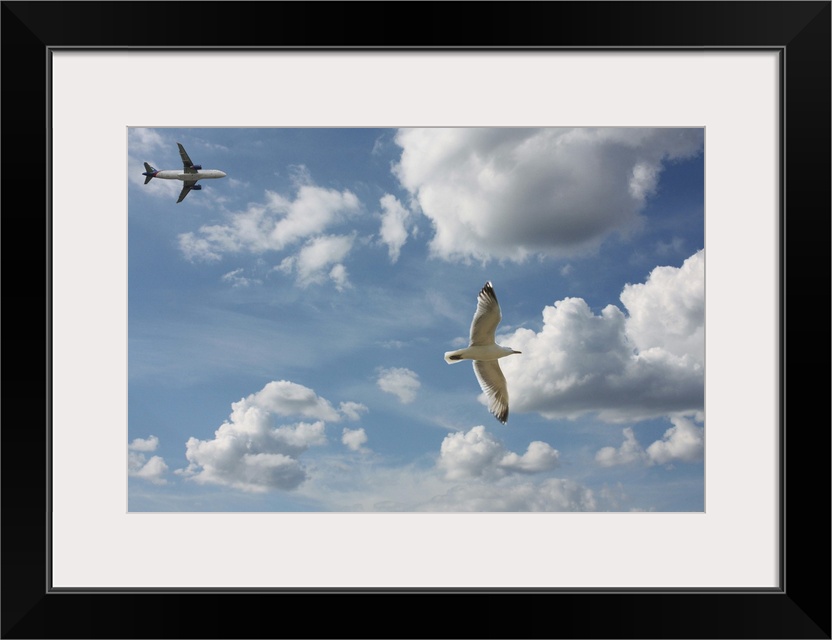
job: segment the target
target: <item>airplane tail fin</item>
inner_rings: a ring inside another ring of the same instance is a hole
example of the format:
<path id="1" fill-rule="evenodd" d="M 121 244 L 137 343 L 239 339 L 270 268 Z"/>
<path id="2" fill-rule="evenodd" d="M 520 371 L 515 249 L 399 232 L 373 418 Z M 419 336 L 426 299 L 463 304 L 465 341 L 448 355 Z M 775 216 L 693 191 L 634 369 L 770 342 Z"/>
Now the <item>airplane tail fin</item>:
<path id="1" fill-rule="evenodd" d="M 143 174 L 145 176 L 145 180 L 144 184 L 147 184 L 155 175 L 156 171 L 149 163 L 145 162 L 144 166 L 146 170 Z"/>

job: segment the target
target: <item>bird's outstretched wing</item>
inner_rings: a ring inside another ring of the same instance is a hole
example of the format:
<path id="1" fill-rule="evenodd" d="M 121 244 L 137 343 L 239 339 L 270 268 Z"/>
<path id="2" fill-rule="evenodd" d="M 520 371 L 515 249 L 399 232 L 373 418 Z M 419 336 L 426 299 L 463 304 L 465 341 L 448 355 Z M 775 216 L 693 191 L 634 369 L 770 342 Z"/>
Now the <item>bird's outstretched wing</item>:
<path id="1" fill-rule="evenodd" d="M 494 343 L 496 329 L 501 319 L 501 310 L 491 283 L 489 280 L 479 292 L 477 308 L 470 327 L 470 345 L 486 345 Z"/>
<path id="2" fill-rule="evenodd" d="M 506 380 L 497 360 L 484 361 L 474 360 L 473 367 L 480 386 L 489 399 L 489 411 L 504 425 L 507 421 L 509 410 L 509 401 Z"/>

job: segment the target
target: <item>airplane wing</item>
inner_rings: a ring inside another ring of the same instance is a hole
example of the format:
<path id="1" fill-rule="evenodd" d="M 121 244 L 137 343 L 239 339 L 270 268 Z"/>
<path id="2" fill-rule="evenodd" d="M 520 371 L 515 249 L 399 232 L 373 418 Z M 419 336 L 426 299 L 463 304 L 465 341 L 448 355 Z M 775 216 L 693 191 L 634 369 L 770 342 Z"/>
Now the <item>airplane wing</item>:
<path id="1" fill-rule="evenodd" d="M 182 145 L 177 142 L 178 147 L 181 158 L 183 163 L 185 173 L 197 173 L 197 170 L 193 168 L 194 163 L 191 160 L 189 156 Z"/>
<path id="2" fill-rule="evenodd" d="M 185 181 L 182 189 L 178 198 L 177 203 L 180 203 L 187 195 L 196 183 L 196 181 Z"/>

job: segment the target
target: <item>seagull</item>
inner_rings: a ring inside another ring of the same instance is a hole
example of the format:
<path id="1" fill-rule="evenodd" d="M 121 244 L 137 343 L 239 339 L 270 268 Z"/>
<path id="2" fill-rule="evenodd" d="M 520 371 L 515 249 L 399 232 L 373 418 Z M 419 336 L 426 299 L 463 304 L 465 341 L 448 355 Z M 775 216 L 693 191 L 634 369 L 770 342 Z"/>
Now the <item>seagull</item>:
<path id="1" fill-rule="evenodd" d="M 495 331 L 502 317 L 500 308 L 491 282 L 487 281 L 478 295 L 476 311 L 471 324 L 469 346 L 463 349 L 446 352 L 444 356 L 445 361 L 451 364 L 467 359 L 473 361 L 474 372 L 483 391 L 489 397 L 489 411 L 503 424 L 507 423 L 509 399 L 506 381 L 497 359 L 522 352 L 495 344 Z"/>

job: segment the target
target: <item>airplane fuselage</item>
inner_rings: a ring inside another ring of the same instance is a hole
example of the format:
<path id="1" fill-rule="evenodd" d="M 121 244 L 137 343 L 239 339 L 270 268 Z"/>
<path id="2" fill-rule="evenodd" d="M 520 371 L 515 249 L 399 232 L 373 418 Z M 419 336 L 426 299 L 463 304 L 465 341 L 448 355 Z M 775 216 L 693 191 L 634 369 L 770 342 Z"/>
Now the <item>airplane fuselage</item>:
<path id="1" fill-rule="evenodd" d="M 164 179 L 173 179 L 185 181 L 194 181 L 206 179 L 216 179 L 226 177 L 226 173 L 219 170 L 198 170 L 195 172 L 185 172 L 181 170 L 161 170 L 154 173 L 152 177 Z"/>
<path id="2" fill-rule="evenodd" d="M 200 180 L 225 178 L 227 174 L 220 170 L 202 170 L 202 165 L 194 164 L 181 143 L 177 143 L 183 167 L 181 170 L 158 170 L 151 166 L 148 162 L 144 162 L 145 172 L 141 175 L 145 176 L 145 186 L 154 178 L 170 180 L 178 180 L 184 183 L 177 202 L 181 202 L 191 190 L 201 191 L 203 186 L 196 183 Z"/>

